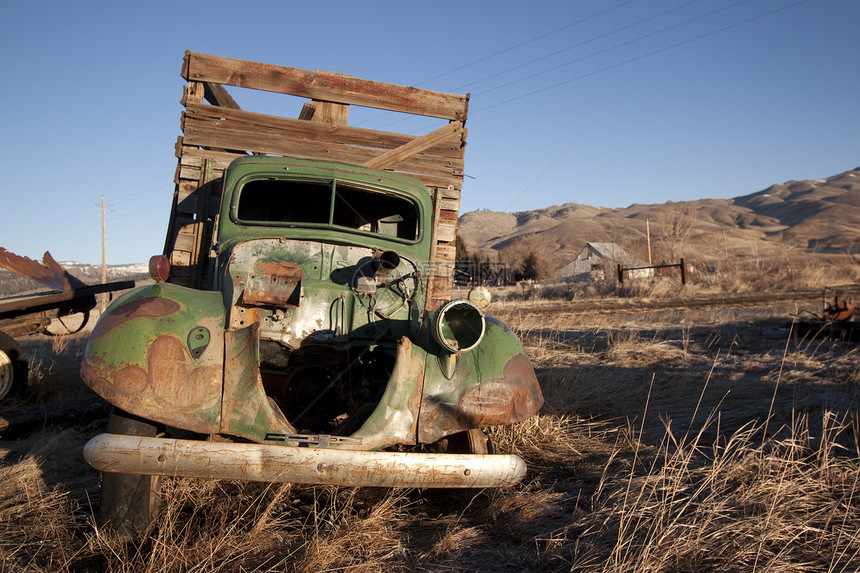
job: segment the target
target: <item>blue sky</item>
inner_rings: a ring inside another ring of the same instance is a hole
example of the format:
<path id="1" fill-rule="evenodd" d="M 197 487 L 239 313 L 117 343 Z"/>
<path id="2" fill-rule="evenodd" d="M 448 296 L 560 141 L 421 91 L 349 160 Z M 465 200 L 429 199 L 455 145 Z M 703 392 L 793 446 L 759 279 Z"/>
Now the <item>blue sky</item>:
<path id="1" fill-rule="evenodd" d="M 787 180 L 824 178 L 860 166 L 860 3 L 855 0 L 574 0 L 563 1 L 307 2 L 55 2 L 2 0 L 0 115 L 3 177 L 0 246 L 37 259 L 48 249 L 56 259 L 100 263 L 100 197 L 107 201 L 107 263 L 143 262 L 162 250 L 173 186 L 173 145 L 180 132 L 181 60 L 186 50 L 308 69 L 322 69 L 374 80 L 471 95 L 462 212 L 478 209 L 521 211 L 569 202 L 612 207 L 744 195 Z M 364 127 L 419 134 L 438 127 L 368 110 L 352 110 L 351 121 Z M 234 89 L 230 92 L 244 109 L 297 117 L 301 102 L 292 98 L 261 96 Z"/>

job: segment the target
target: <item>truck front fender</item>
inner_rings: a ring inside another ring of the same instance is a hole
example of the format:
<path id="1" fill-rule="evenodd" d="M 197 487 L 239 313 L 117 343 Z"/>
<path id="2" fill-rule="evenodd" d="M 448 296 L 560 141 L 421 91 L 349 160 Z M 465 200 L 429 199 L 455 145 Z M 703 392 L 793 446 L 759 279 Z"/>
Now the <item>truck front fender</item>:
<path id="1" fill-rule="evenodd" d="M 135 289 L 119 298 L 105 310 L 91 334 L 82 362 L 81 375 L 86 384 L 113 405 L 129 413 L 157 422 L 201 433 L 217 433 L 220 424 L 223 375 L 225 314 L 220 293 L 195 290 L 171 284 L 155 284 Z"/>
<path id="2" fill-rule="evenodd" d="M 523 420 L 536 413 L 543 404 L 543 396 L 533 368 L 515 333 L 498 319 L 487 314 L 485 335 L 478 345 L 468 352 L 450 354 L 440 351 L 437 356 L 428 355 L 424 387 L 418 424 L 418 443 L 432 443 L 446 436 L 466 430 L 487 426 L 511 424 Z"/>

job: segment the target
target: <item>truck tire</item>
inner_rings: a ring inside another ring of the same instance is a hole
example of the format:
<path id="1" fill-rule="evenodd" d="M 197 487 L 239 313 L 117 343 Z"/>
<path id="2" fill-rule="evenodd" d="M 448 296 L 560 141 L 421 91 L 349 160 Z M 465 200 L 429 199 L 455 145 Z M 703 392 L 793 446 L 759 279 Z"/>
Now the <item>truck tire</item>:
<path id="1" fill-rule="evenodd" d="M 24 358 L 19 344 L 11 337 L 5 333 L 0 332 L 0 399 L 4 398 L 8 395 L 16 393 L 26 386 L 28 371 L 28 367 L 27 362 Z"/>
<path id="2" fill-rule="evenodd" d="M 121 474 L 108 472 L 103 472 L 102 477 L 99 516 L 100 525 L 114 532 L 124 539 L 139 539 L 146 535 L 152 527 L 160 511 L 161 505 L 161 476 Z M 158 432 L 157 426 L 151 422 L 135 417 L 115 408 L 109 419 L 107 429 L 108 433 L 147 437 L 155 437 Z"/>

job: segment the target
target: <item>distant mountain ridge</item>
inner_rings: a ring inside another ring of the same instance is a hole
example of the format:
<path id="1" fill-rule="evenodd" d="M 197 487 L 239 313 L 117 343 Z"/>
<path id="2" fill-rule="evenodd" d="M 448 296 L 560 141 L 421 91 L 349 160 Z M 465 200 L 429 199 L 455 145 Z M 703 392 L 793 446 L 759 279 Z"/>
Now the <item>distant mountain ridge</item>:
<path id="1" fill-rule="evenodd" d="M 788 181 L 751 194 L 729 199 L 714 199 L 656 204 L 634 204 L 624 208 L 604 208 L 572 203 L 516 213 L 485 211 L 467 212 L 460 217 L 458 233 L 470 251 L 492 254 L 522 237 L 537 235 L 547 250 L 562 261 L 571 261 L 588 242 L 614 242 L 640 257 L 648 251 L 646 229 L 650 228 L 651 247 L 658 251 L 673 238 L 672 225 L 681 222 L 691 226 L 683 241 L 682 250 L 699 254 L 717 250 L 727 253 L 774 252 L 786 248 L 824 253 L 860 252 L 860 167 L 822 180 Z"/>

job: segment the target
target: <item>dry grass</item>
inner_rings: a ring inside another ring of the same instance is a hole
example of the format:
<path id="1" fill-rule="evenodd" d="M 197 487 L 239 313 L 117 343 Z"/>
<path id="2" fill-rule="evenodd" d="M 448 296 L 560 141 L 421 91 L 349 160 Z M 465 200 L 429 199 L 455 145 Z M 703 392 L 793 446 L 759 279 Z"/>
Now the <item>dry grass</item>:
<path id="1" fill-rule="evenodd" d="M 580 550 L 573 556 L 572 570 L 628 571 L 856 571 L 860 549 L 858 481 L 860 474 L 855 460 L 847 460 L 834 438 L 848 426 L 832 419 L 815 439 L 802 419 L 784 440 L 758 441 L 759 428 L 756 423 L 735 432 L 722 443 L 707 445 L 694 437 L 688 442 L 669 433 L 655 454 L 642 462 L 641 472 L 633 468 L 627 478 L 608 485 L 592 499 L 593 509 L 588 518 L 575 523 L 568 535 L 575 537 Z"/>
<path id="2" fill-rule="evenodd" d="M 522 484 L 509 490 L 431 491 L 320 487 L 168 478 L 163 485 L 164 509 L 151 535 L 137 542 L 126 542 L 99 528 L 93 519 L 98 503 L 98 477 L 80 458 L 80 447 L 101 428 L 50 428 L 21 440 L 0 443 L 0 571 L 238 572 L 243 571 L 662 571 L 856 571 L 860 566 L 860 372 L 856 345 L 794 336 L 789 314 L 797 309 L 676 311 L 618 314 L 533 314 L 526 303 L 500 305 L 500 317 L 518 330 L 541 380 L 547 403 L 540 414 L 517 425 L 488 429 L 499 451 L 519 453 L 530 469 Z M 73 339 L 66 348 L 25 347 L 41 354 L 42 365 L 30 382 L 30 399 L 53 400 L 78 351 Z"/>
<path id="3" fill-rule="evenodd" d="M 80 364 L 90 331 L 86 331 L 71 335 L 63 336 L 38 335 L 21 338 L 18 341 L 29 361 L 29 376 L 28 387 L 21 400 L 14 403 L 4 402 L 2 407 L 16 407 L 34 403 L 52 402 L 91 395 L 91 391 L 84 385 L 79 375 Z"/>

